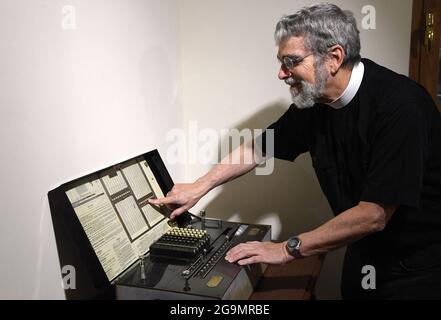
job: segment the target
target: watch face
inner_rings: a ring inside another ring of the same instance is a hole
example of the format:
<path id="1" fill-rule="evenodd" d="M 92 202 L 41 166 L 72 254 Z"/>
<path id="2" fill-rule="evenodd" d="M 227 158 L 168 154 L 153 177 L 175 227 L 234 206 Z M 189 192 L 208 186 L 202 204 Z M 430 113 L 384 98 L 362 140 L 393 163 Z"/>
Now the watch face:
<path id="1" fill-rule="evenodd" d="M 299 243 L 299 239 L 297 238 L 290 238 L 287 243 L 290 248 L 295 248 L 297 247 Z"/>

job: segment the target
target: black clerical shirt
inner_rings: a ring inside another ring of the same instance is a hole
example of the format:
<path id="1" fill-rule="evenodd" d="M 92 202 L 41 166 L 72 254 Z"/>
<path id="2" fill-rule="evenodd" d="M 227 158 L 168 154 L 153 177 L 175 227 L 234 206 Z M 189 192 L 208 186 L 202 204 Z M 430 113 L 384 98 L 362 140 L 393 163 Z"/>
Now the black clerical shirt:
<path id="1" fill-rule="evenodd" d="M 324 104 L 317 104 L 311 109 L 297 109 L 293 104 L 279 120 L 271 125 L 268 129 L 274 129 L 274 157 L 292 161 L 301 153 L 309 152 L 321 187 L 335 215 L 355 206 L 361 201 L 399 206 L 384 230 L 364 239 L 372 251 L 381 250 L 385 252 L 411 252 L 436 244 L 441 244 L 441 116 L 429 94 L 420 86 L 406 77 L 385 68 L 367 59 L 362 59 L 365 69 L 362 83 L 356 95 L 349 104 L 338 110 Z"/>

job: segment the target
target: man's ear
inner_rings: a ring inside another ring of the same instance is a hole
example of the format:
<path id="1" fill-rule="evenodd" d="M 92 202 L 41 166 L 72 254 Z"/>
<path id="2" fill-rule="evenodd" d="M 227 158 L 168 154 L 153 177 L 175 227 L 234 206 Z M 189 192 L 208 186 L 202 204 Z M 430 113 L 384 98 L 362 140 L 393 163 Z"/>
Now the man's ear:
<path id="1" fill-rule="evenodd" d="M 345 52 L 342 46 L 338 45 L 333 45 L 335 46 L 332 46 L 328 53 L 328 63 L 329 69 L 332 75 L 335 75 L 340 69 L 342 65 L 345 58 Z"/>

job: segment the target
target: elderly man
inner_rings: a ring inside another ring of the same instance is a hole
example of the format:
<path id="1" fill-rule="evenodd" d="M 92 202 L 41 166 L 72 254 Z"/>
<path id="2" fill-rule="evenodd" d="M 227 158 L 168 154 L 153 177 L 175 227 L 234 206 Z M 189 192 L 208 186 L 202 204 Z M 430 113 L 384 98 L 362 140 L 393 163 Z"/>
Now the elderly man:
<path id="1" fill-rule="evenodd" d="M 268 128 L 274 130 L 274 157 L 294 161 L 298 155 L 309 151 L 321 187 L 336 217 L 316 229 L 294 236 L 282 243 L 245 243 L 232 248 L 226 255 L 227 260 L 242 265 L 261 262 L 279 264 L 347 246 L 342 279 L 342 298 L 406 299 L 423 298 L 441 298 L 441 118 L 431 98 L 422 87 L 405 77 L 397 74 L 367 59 L 361 59 L 359 33 L 353 15 L 331 4 L 320 4 L 305 8 L 290 16 L 283 17 L 278 23 L 275 34 L 281 66 L 278 77 L 290 86 L 293 104 L 285 114 Z M 242 175 L 256 167 L 257 158 L 253 163 L 231 164 L 226 159 L 192 184 L 177 184 L 167 196 L 151 203 L 173 206 L 173 218 L 191 208 L 202 196 L 215 187 Z M 368 264 L 376 269 L 376 286 L 374 290 L 362 287 L 363 269 Z M 245 145 L 234 151 L 242 159 L 256 147 L 266 150 L 263 142 Z"/>

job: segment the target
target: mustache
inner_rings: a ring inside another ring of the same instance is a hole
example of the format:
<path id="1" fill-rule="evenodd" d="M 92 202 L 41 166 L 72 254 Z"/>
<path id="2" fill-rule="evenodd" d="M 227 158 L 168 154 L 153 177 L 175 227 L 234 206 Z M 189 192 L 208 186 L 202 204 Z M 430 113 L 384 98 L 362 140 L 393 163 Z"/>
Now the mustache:
<path id="1" fill-rule="evenodd" d="M 291 86 L 302 83 L 302 81 L 301 80 L 297 80 L 291 77 L 284 80 L 284 81 L 287 85 Z"/>

